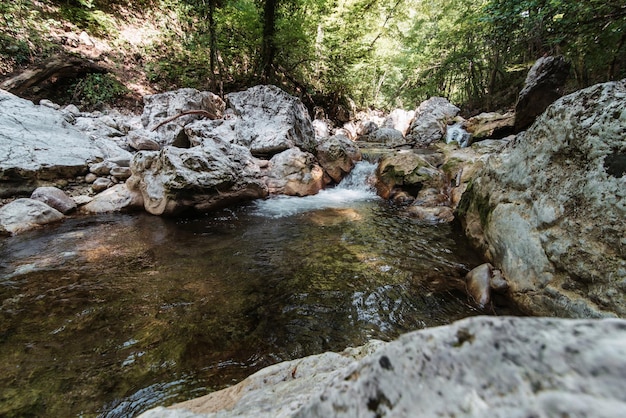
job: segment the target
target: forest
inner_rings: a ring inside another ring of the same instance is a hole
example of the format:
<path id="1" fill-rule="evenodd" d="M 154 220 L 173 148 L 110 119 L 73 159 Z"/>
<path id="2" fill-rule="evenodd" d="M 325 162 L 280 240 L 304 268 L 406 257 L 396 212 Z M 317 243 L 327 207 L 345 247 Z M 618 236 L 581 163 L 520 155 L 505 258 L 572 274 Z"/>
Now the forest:
<path id="1" fill-rule="evenodd" d="M 572 91 L 596 83 L 626 77 L 626 4 L 621 0 L 343 0 L 46 0 L 34 1 L 17 0 L 0 4 L 0 76 L 5 77 L 33 64 L 36 60 L 57 53 L 53 34 L 64 31 L 85 32 L 92 37 L 105 40 L 112 48 L 107 54 L 117 82 L 127 89 L 129 66 L 157 91 L 181 87 L 193 87 L 223 94 L 259 84 L 274 84 L 301 98 L 310 109 L 320 107 L 331 113 L 341 107 L 388 109 L 398 107 L 411 108 L 430 96 L 443 96 L 462 106 L 466 113 L 503 109 L 513 105 L 528 70 L 535 60 L 544 55 L 564 55 L 572 66 L 568 88 Z M 134 27 L 143 42 L 133 43 L 128 36 L 128 27 Z M 110 87 L 109 92 L 124 91 Z"/>

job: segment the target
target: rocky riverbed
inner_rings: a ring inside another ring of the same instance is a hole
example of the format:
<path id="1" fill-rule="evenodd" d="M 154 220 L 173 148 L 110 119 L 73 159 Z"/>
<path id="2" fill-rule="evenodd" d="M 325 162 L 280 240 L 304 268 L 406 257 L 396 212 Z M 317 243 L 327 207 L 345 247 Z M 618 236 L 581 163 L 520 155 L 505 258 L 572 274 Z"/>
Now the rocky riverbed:
<path id="1" fill-rule="evenodd" d="M 460 220 L 467 235 L 492 265 L 468 276 L 467 287 L 477 305 L 487 304 L 492 290 L 498 288 L 528 315 L 586 318 L 624 317 L 626 313 L 626 99 L 625 80 L 594 86 L 557 100 L 525 131 L 504 139 L 477 141 L 466 147 L 444 142 L 447 126 L 460 122 L 476 133 L 488 116 L 470 122 L 458 119 L 458 109 L 441 97 L 430 99 L 413 110 L 333 128 L 320 119 L 312 123 L 302 103 L 273 86 L 259 86 L 221 99 L 211 93 L 187 89 L 146 97 L 143 115 L 125 115 L 118 112 L 84 114 L 71 105 L 63 108 L 47 102 L 36 105 L 5 92 L 0 95 L 0 195 L 5 203 L 0 209 L 0 233 L 14 234 L 64 219 L 77 211 L 93 214 L 135 210 L 166 216 L 205 212 L 259 198 L 280 195 L 307 196 L 338 183 L 364 155 L 379 159 L 375 183 L 378 194 L 402 207 L 406 214 L 430 224 Z M 213 397 L 202 407 L 184 403 L 195 413 L 158 409 L 145 416 L 192 416 L 196 413 L 225 410 L 233 416 L 336 416 L 404 416 L 421 407 L 425 416 L 480 416 L 485 413 L 550 416 L 562 412 L 577 416 L 618 416 L 626 401 L 622 391 L 613 390 L 626 382 L 623 320 L 576 321 L 549 319 L 478 318 L 406 336 L 357 361 L 355 354 L 326 354 L 298 363 L 281 364 Z M 286 396 L 268 405 L 268 391 L 280 390 Z M 502 115 L 492 118 L 512 126 L 512 120 Z"/>

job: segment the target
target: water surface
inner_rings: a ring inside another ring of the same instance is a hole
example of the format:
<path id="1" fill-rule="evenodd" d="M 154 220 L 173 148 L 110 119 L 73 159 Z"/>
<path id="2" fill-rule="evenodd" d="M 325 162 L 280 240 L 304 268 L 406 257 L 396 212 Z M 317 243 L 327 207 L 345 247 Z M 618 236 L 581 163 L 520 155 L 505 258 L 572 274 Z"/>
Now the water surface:
<path id="1" fill-rule="evenodd" d="M 274 199 L 190 219 L 172 220 L 142 214 L 71 218 L 58 225 L 0 240 L 0 416 L 128 417 L 153 407 L 191 398 L 233 384 L 262 367 L 284 360 L 365 343 L 371 338 L 390 340 L 407 331 L 438 325 L 481 313 L 472 308 L 464 294 L 447 288 L 446 283 L 458 282 L 467 270 L 481 263 L 460 233 L 449 225 L 426 225 L 404 215 L 361 184 L 308 199 Z"/>

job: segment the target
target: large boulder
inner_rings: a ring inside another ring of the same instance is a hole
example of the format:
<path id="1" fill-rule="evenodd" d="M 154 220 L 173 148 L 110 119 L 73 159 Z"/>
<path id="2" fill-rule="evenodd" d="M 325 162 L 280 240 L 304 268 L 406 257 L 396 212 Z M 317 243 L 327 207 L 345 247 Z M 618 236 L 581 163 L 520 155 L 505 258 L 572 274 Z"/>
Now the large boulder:
<path id="1" fill-rule="evenodd" d="M 534 121 L 546 108 L 563 94 L 562 89 L 565 84 L 571 65 L 563 56 L 546 56 L 537 60 L 530 70 L 528 74 L 523 87 L 519 94 L 515 110 L 515 131 L 519 132 L 530 126 Z"/>
<path id="2" fill-rule="evenodd" d="M 185 125 L 190 122 L 202 118 L 215 119 L 220 117 L 225 109 L 225 104 L 219 96 L 207 91 L 200 91 L 190 88 L 184 88 L 173 91 L 144 96 L 144 108 L 141 121 L 146 130 L 158 134 L 148 139 L 156 140 L 160 146 L 172 145 L 177 147 L 186 148 L 190 146 L 188 138 L 184 130 Z M 197 112 L 178 117 L 185 112 Z"/>
<path id="3" fill-rule="evenodd" d="M 133 175 L 128 179 L 127 184 L 131 192 L 139 191 L 142 195 L 146 211 L 156 215 L 171 215 L 187 210 L 202 212 L 238 202 L 267 196 L 267 188 L 261 178 L 259 167 L 247 148 L 218 139 L 204 141 L 202 145 L 186 149 L 170 146 L 158 151 L 143 151 L 136 154 L 131 165 Z"/>
<path id="4" fill-rule="evenodd" d="M 362 156 L 360 151 L 353 141 L 342 135 L 336 135 L 331 137 L 327 137 L 321 140 L 317 147 L 317 159 L 324 170 L 334 182 L 339 183 L 352 169 L 357 161 L 361 160 Z"/>
<path id="5" fill-rule="evenodd" d="M 44 203 L 38 200 L 25 198 L 21 198 L 0 207 L 0 234 L 7 233 L 15 234 L 29 230 L 50 223 L 59 221 L 64 219 L 64 215 L 60 212 Z"/>
<path id="6" fill-rule="evenodd" d="M 422 148 L 442 139 L 445 134 L 447 125 L 461 110 L 452 104 L 447 99 L 440 97 L 432 97 L 419 105 L 415 112 L 415 117 L 412 122 L 407 137 L 414 143 L 416 147 Z"/>
<path id="7" fill-rule="evenodd" d="M 314 153 L 317 144 L 313 127 L 306 108 L 299 99 L 286 93 L 277 87 L 261 85 L 251 88 L 245 91 L 228 94 L 226 99 L 238 119 L 236 128 L 238 143 L 249 148 L 252 154 L 256 156 L 270 157 L 290 148 L 297 147 L 304 151 Z"/>
<path id="8" fill-rule="evenodd" d="M 282 194 L 296 196 L 304 196 L 317 194 L 326 184 L 323 171 L 312 154 L 301 150 L 298 148 L 291 148 L 272 157 L 269 164 L 269 174 L 267 180 L 268 189 L 271 194 Z"/>
<path id="9" fill-rule="evenodd" d="M 0 197 L 30 193 L 38 186 L 48 181 L 75 177 L 86 172 L 90 163 L 104 158 L 105 154 L 95 143 L 68 123 L 60 112 L 46 106 L 37 106 L 30 102 L 0 90 Z"/>
<path id="10" fill-rule="evenodd" d="M 558 416 L 618 418 L 622 416 L 626 406 L 626 393 L 623 389 L 626 373 L 626 321 L 614 319 L 596 320 L 576 320 L 541 318 L 473 317 L 445 326 L 426 329 L 403 335 L 396 341 L 379 344 L 378 349 L 355 361 L 350 351 L 341 355 L 328 353 L 282 363 L 260 371 L 235 386 L 166 409 L 161 407 L 145 412 L 140 418 L 279 417 L 407 417 L 412 416 L 435 417 L 554 417 Z"/>
<path id="11" fill-rule="evenodd" d="M 401 132 L 403 136 L 407 134 L 413 120 L 415 116 L 415 110 L 394 109 L 385 119 L 383 123 L 383 127 L 393 128 Z"/>
<path id="12" fill-rule="evenodd" d="M 503 272 L 511 287 L 512 295 L 520 306 L 532 314 L 579 317 L 626 316 L 626 191 L 626 80 L 593 86 L 560 99 L 548 108 L 529 129 L 488 160 L 463 196 L 459 209 L 468 236 L 490 261 Z"/>
<path id="13" fill-rule="evenodd" d="M 384 198 L 390 198 L 400 190 L 410 195 L 414 198 L 418 196 L 419 192 L 424 189 L 429 189 L 433 188 L 438 189 L 445 185 L 445 177 L 443 173 L 433 165 L 431 160 L 426 156 L 410 150 L 404 150 L 384 155 L 379 162 L 376 173 L 376 187 L 378 194 Z"/>

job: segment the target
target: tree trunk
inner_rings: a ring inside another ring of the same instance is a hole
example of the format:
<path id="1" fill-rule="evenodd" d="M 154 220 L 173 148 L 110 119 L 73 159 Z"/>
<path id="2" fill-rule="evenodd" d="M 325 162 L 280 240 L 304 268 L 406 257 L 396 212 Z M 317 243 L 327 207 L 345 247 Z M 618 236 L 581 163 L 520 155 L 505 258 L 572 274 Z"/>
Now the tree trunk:
<path id="1" fill-rule="evenodd" d="M 275 38 L 274 40 L 276 29 L 276 11 L 278 6 L 279 0 L 266 0 L 265 3 L 263 15 L 263 32 L 261 56 L 261 77 L 263 82 L 267 82 L 271 77 L 272 73 L 272 67 L 276 51 Z"/>

